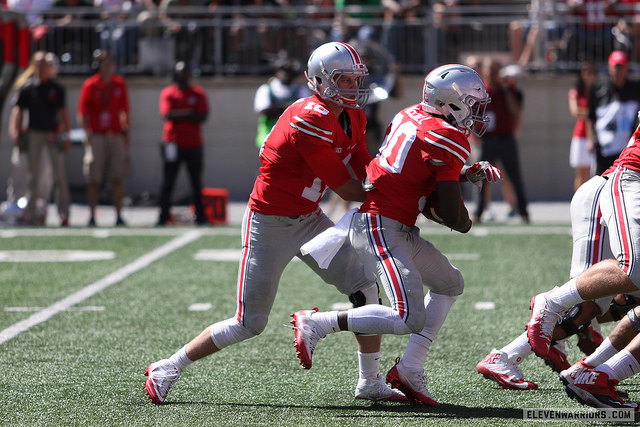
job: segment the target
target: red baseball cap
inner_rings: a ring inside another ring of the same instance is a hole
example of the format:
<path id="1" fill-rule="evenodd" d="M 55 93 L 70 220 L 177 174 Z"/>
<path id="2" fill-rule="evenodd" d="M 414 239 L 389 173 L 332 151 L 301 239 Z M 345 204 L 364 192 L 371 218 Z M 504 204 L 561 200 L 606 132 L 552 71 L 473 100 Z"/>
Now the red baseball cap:
<path id="1" fill-rule="evenodd" d="M 608 61 L 609 66 L 622 65 L 627 65 L 628 63 L 628 56 L 624 51 L 616 50 L 611 52 L 609 56 Z"/>

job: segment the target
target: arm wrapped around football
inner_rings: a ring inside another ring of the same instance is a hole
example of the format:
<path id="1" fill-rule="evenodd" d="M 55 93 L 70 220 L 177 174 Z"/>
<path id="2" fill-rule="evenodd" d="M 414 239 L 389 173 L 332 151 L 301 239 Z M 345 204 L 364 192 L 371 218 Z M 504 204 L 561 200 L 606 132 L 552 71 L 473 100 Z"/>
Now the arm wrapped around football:
<path id="1" fill-rule="evenodd" d="M 425 206 L 422 212 L 425 217 L 441 225 L 445 225 L 444 219 L 441 217 L 439 202 L 440 204 L 439 197 L 437 191 L 433 191 L 429 196 L 426 201 Z"/>
<path id="2" fill-rule="evenodd" d="M 492 182 L 497 182 L 502 180 L 502 174 L 499 168 L 492 165 L 487 161 L 481 161 L 475 163 L 464 170 L 464 174 L 467 180 L 481 189 L 483 181 Z"/>

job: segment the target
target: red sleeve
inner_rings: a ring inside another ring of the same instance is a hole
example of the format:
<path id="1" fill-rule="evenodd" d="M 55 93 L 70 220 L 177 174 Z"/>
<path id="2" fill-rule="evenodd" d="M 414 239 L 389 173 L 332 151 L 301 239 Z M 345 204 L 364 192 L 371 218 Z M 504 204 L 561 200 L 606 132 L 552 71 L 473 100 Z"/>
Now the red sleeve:
<path id="1" fill-rule="evenodd" d="M 170 110 L 170 106 L 168 100 L 169 87 L 162 89 L 160 96 L 159 103 L 159 113 L 162 118 L 164 118 L 169 111 Z"/>
<path id="2" fill-rule="evenodd" d="M 86 110 L 88 95 L 88 86 L 87 81 L 85 81 L 82 86 L 80 92 L 77 110 L 79 114 L 84 115 L 86 115 Z"/>

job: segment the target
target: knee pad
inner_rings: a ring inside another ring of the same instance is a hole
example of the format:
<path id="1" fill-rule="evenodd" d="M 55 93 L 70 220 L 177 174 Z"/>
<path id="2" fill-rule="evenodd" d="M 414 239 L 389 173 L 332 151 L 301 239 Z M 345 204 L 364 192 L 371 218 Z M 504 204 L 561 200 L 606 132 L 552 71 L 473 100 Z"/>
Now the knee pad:
<path id="1" fill-rule="evenodd" d="M 615 321 L 619 321 L 623 316 L 639 304 L 631 295 L 624 294 L 624 302 L 621 304 L 617 303 L 615 298 L 612 299 L 609 309 L 612 316 Z"/>
<path id="2" fill-rule="evenodd" d="M 640 333 L 640 320 L 637 316 L 634 307 L 627 312 L 627 317 L 630 321 L 634 329 L 637 333 Z"/>
<path id="3" fill-rule="evenodd" d="M 590 321 L 584 324 L 580 325 L 575 325 L 574 320 L 581 314 L 582 310 L 582 303 L 577 304 L 566 313 L 562 316 L 558 324 L 565 332 L 567 334 L 565 338 L 567 338 L 571 336 L 582 332 L 588 328 L 590 324 Z"/>
<path id="4" fill-rule="evenodd" d="M 218 349 L 222 349 L 226 347 L 240 342 L 258 335 L 264 330 L 264 326 L 261 331 L 253 331 L 241 324 L 234 318 L 231 318 L 224 321 L 218 322 L 210 326 L 211 339 Z"/>
<path id="5" fill-rule="evenodd" d="M 362 290 L 360 290 L 350 295 L 349 296 L 349 300 L 352 304 L 354 309 L 369 304 L 383 304 L 379 296 L 379 291 L 376 282 L 370 286 Z"/>

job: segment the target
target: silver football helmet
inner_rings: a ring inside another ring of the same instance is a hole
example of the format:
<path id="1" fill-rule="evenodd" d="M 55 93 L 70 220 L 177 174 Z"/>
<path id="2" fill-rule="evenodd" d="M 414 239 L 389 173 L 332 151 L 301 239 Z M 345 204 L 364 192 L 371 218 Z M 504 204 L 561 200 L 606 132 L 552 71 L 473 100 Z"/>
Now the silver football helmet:
<path id="1" fill-rule="evenodd" d="M 451 64 L 437 67 L 426 76 L 423 88 L 422 104 L 428 111 L 443 115 L 448 122 L 467 134 L 472 133 L 481 137 L 487 129 L 490 119 L 485 113 L 486 107 L 491 100 L 488 94 L 483 80 L 476 71 L 467 66 L 456 64 Z"/>
<path id="2" fill-rule="evenodd" d="M 322 98 L 327 99 L 347 108 L 362 108 L 366 105 L 369 95 L 369 89 L 365 88 L 364 81 L 369 72 L 357 51 L 347 43 L 337 42 L 328 42 L 316 48 L 309 58 L 305 75 L 308 81 L 308 87 Z M 343 76 L 359 76 L 356 89 L 343 89 L 338 87 L 338 80 Z"/>

